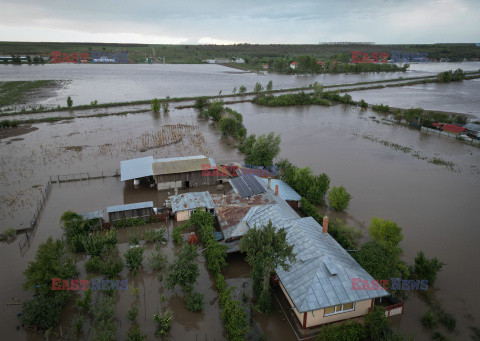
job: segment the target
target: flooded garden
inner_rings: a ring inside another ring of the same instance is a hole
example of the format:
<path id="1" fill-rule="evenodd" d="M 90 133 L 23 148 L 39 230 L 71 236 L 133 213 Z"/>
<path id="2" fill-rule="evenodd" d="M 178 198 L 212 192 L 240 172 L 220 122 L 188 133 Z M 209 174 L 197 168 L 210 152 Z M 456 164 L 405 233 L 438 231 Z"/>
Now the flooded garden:
<path id="1" fill-rule="evenodd" d="M 367 109 L 339 104 L 328 107 L 311 105 L 282 108 L 263 107 L 247 102 L 227 105 L 243 115 L 243 122 L 249 133 L 259 135 L 273 131 L 281 135 L 281 150 L 278 159 L 287 159 L 300 167 L 310 167 L 315 174 L 326 172 L 331 177 L 331 185 L 344 184 L 353 198 L 347 211 L 342 213 L 329 212 L 323 205 L 320 210 L 361 229 L 365 239 L 372 216 L 395 221 L 403 230 L 403 257 L 409 264 L 421 249 L 430 257 L 436 257 L 446 264 L 435 284 L 436 294 L 457 320 L 457 330 L 448 337 L 469 340 L 470 328 L 480 323 L 476 308 L 480 303 L 477 291 L 480 273 L 476 264 L 480 234 L 477 215 L 480 201 L 480 148 L 440 136 L 430 135 L 407 126 L 396 124 L 390 117 Z M 1 312 L 3 336 L 7 339 L 27 339 L 44 338 L 17 328 L 21 306 L 14 302 L 30 299 L 33 293 L 22 290 L 25 269 L 34 258 L 39 245 L 49 238 L 65 238 L 59 219 L 65 211 L 83 212 L 101 210 L 109 206 L 152 200 L 157 207 L 162 206 L 168 194 L 148 188 L 135 189 L 124 184 L 115 176 L 122 160 L 146 156 L 160 158 L 201 154 L 214 158 L 217 163 L 243 162 L 243 155 L 237 151 L 234 141 L 223 138 L 218 130 L 193 108 L 180 109 L 173 104 L 169 113 L 153 113 L 147 105 L 115 109 L 98 109 L 105 112 L 126 111 L 125 115 L 102 117 L 80 117 L 64 122 L 34 124 L 31 128 L 17 127 L 0 137 L 0 225 L 3 230 L 28 228 L 48 180 L 55 181 L 68 174 L 88 173 L 88 178 L 103 178 L 53 184 L 34 231 L 27 238 L 24 233 L 0 246 L 2 273 L 7 274 L 0 283 L 2 301 L 5 305 Z M 158 278 L 160 271 L 153 270 L 146 261 L 158 246 L 171 262 L 179 247 L 172 239 L 173 228 L 179 223 L 168 221 L 135 228 L 118 229 L 118 251 L 122 256 L 129 248 L 130 234 L 148 229 L 165 228 L 165 242 L 139 242 L 145 248 L 143 264 L 136 277 L 124 266 L 118 277 L 140 291 L 118 290 L 114 318 L 118 322 L 117 336 L 123 339 L 131 325 L 126 312 L 134 305 L 139 309 L 136 322 L 149 339 L 153 338 L 156 326 L 152 315 L 169 310 L 173 319 L 168 338 L 176 340 L 223 340 L 225 336 L 214 276 L 208 271 L 203 254 L 198 257 L 200 276 L 194 289 L 204 295 L 204 309 L 201 313 L 188 311 L 180 288 L 168 289 Z M 424 92 L 433 92 L 432 98 L 442 93 L 452 94 L 439 108 L 432 99 L 431 107 L 480 116 L 474 109 L 478 104 L 478 79 L 464 82 L 465 96 L 457 96 L 459 84 L 437 84 L 421 86 Z M 263 334 L 268 340 L 296 340 L 279 306 L 275 305 L 269 316 L 254 312 L 250 338 L 257 339 Z M 413 335 L 416 340 L 430 338 L 430 332 L 421 326 L 420 319 L 428 307 L 413 291 L 408 294 L 403 315 L 393 321 L 404 335 Z M 420 95 L 417 100 L 406 100 L 416 87 L 351 92 L 354 98 L 408 108 L 422 104 Z M 229 255 L 224 273 L 227 284 L 238 289 L 235 293 L 240 296 L 243 287 L 251 290 L 250 268 L 240 255 Z M 321 78 L 332 77 L 331 84 L 342 84 L 346 76 L 293 77 L 249 74 L 255 81 L 272 78 L 279 88 L 292 83 L 309 84 Z M 78 312 L 74 300 L 69 300 L 54 335 L 72 335 L 74 320 Z M 200 84 L 190 95 L 215 94 L 228 86 L 253 85 L 254 81 L 230 75 L 231 79 L 223 85 L 202 93 Z M 87 255 L 75 255 L 79 278 L 89 278 L 85 268 Z M 93 338 L 94 330 L 87 320 L 81 334 L 87 339 Z M 87 103 L 95 98 L 77 89 L 78 103 Z M 69 88 L 46 102 L 62 103 Z M 186 95 L 181 90 L 163 91 L 167 95 Z M 148 95 L 133 98 L 150 98 L 156 96 L 145 90 Z M 429 74 L 430 70 L 413 70 L 419 74 Z M 407 90 L 398 102 L 393 97 Z M 110 95 L 107 89 L 105 97 L 114 100 Z M 128 114 L 141 109 L 149 111 Z M 137 91 L 144 89 L 130 84 Z"/>

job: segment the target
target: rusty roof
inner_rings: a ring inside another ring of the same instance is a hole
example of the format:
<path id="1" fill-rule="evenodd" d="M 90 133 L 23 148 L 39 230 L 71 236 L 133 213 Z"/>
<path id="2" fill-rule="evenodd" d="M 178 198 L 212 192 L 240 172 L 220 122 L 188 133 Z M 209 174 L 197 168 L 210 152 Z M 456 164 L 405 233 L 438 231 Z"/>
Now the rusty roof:
<path id="1" fill-rule="evenodd" d="M 203 169 L 210 169 L 212 166 L 209 158 L 202 155 L 193 157 L 174 158 L 170 159 L 156 160 L 152 165 L 153 175 L 159 175 L 199 171 Z"/>
<path id="2" fill-rule="evenodd" d="M 242 198 L 237 192 L 232 194 L 225 195 L 217 194 L 211 194 L 212 199 L 217 207 L 225 205 L 243 205 L 254 206 L 270 204 L 275 204 L 275 200 L 272 200 L 270 196 L 263 194 L 256 195 L 244 198 Z"/>

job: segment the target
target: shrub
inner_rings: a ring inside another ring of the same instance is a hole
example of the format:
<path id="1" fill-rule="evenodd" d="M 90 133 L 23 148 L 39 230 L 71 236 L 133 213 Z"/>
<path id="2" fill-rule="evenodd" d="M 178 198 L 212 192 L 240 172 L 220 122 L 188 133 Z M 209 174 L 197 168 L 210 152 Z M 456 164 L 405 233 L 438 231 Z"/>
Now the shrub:
<path id="1" fill-rule="evenodd" d="M 41 294 L 23 303 L 21 319 L 27 326 L 38 326 L 48 330 L 59 322 L 63 305 L 64 305 L 67 294 L 65 291 L 52 296 L 48 296 Z"/>
<path id="2" fill-rule="evenodd" d="M 207 97 L 200 97 L 196 99 L 194 106 L 197 109 L 201 111 L 208 106 L 209 102 Z"/>
<path id="3" fill-rule="evenodd" d="M 366 338 L 366 332 L 364 326 L 357 322 L 344 322 L 340 324 L 334 324 L 326 325 L 322 327 L 316 341 L 333 341 L 356 340 L 360 340 Z"/>
<path id="4" fill-rule="evenodd" d="M 440 309 L 437 313 L 438 319 L 441 324 L 449 331 L 454 331 L 456 327 L 456 320 L 454 316 L 443 309 Z"/>
<path id="5" fill-rule="evenodd" d="M 341 219 L 336 219 L 330 223 L 328 229 L 329 234 L 345 249 L 355 249 L 358 247 L 361 234 L 360 230 L 350 226 L 344 224 Z"/>
<path id="6" fill-rule="evenodd" d="M 348 207 L 351 197 L 351 196 L 346 190 L 343 186 L 337 187 L 333 186 L 331 190 L 329 192 L 329 206 L 334 210 L 339 211 L 344 210 Z"/>
<path id="7" fill-rule="evenodd" d="M 70 109 L 72 107 L 73 103 L 73 101 L 70 96 L 67 98 L 67 105 Z"/>
<path id="8" fill-rule="evenodd" d="M 257 82 L 255 85 L 254 90 L 255 93 L 258 93 L 263 91 L 263 88 L 261 84 Z"/>
<path id="9" fill-rule="evenodd" d="M 385 308 L 380 306 L 375 306 L 364 318 L 364 324 L 366 331 L 372 340 L 380 340 L 384 339 L 386 331 L 388 330 L 389 323 L 388 319 L 385 315 Z"/>
<path id="10" fill-rule="evenodd" d="M 79 315 L 75 317 L 73 324 L 74 335 L 77 336 L 81 333 L 83 326 L 85 322 L 85 318 L 83 315 Z"/>
<path id="11" fill-rule="evenodd" d="M 12 239 L 12 237 L 16 236 L 16 230 L 12 228 L 8 229 L 6 229 L 1 236 L 0 242 L 1 241 L 6 241 Z"/>
<path id="12" fill-rule="evenodd" d="M 363 99 L 361 99 L 359 103 L 359 106 L 362 108 L 368 108 L 368 103 Z"/>
<path id="13" fill-rule="evenodd" d="M 436 326 L 437 326 L 438 322 L 437 318 L 433 312 L 429 310 L 423 315 L 423 316 L 421 319 L 422 324 L 426 327 L 431 329 L 432 328 Z"/>
<path id="14" fill-rule="evenodd" d="M 430 259 L 426 258 L 423 251 L 420 251 L 417 255 L 415 259 L 414 272 L 416 277 L 420 279 L 426 279 L 431 286 L 434 282 L 437 276 L 437 273 L 441 270 L 445 263 L 440 262 L 437 258 Z"/>
<path id="15" fill-rule="evenodd" d="M 239 92 L 240 94 L 244 94 L 247 90 L 247 89 L 246 87 L 242 85 L 241 87 L 240 85 Z"/>
<path id="16" fill-rule="evenodd" d="M 152 98 L 151 104 L 151 108 L 153 112 L 158 113 L 160 110 L 160 100 L 156 98 L 154 98 L 153 100 Z"/>
<path id="17" fill-rule="evenodd" d="M 92 297 L 91 289 L 89 287 L 85 292 L 85 296 L 82 300 L 82 298 L 77 298 L 76 301 L 75 300 L 77 306 L 85 312 L 85 313 L 89 311 L 91 307 Z"/>
<path id="18" fill-rule="evenodd" d="M 210 104 L 206 110 L 204 110 L 203 115 L 208 118 L 210 118 L 214 121 L 216 122 L 220 121 L 221 118 L 224 111 L 223 105 L 223 101 L 215 101 L 211 103 Z"/>
<path id="19" fill-rule="evenodd" d="M 138 268 L 141 264 L 143 257 L 144 248 L 140 247 L 133 247 L 128 249 L 124 256 L 125 258 L 126 264 L 129 269 L 133 271 L 133 275 L 136 276 L 138 272 Z"/>
<path id="20" fill-rule="evenodd" d="M 448 340 L 441 332 L 437 331 L 432 334 L 432 338 L 433 340 L 446 341 Z"/>
<path id="21" fill-rule="evenodd" d="M 168 312 L 163 313 L 165 314 L 158 314 L 160 315 L 154 314 L 153 320 L 158 323 L 157 328 L 155 332 L 155 336 L 160 336 L 167 335 L 169 330 L 171 326 L 172 320 L 171 314 Z"/>
<path id="22" fill-rule="evenodd" d="M 193 290 L 193 286 L 200 274 L 198 264 L 195 260 L 198 256 L 196 245 L 185 244 L 179 254 L 177 254 L 173 262 L 168 269 L 168 275 L 166 279 L 166 284 L 169 289 L 173 289 L 178 284 L 184 292 L 189 292 Z"/>
<path id="23" fill-rule="evenodd" d="M 192 292 L 192 293 L 187 294 L 185 301 L 186 301 L 187 309 L 191 311 L 196 312 L 203 310 L 204 305 L 203 298 L 204 300 L 204 295 L 200 293 L 196 292 Z"/>
<path id="24" fill-rule="evenodd" d="M 156 251 L 148 260 L 148 264 L 152 267 L 153 270 L 163 270 L 166 266 L 168 262 L 167 261 L 167 256 L 161 253 L 161 249 L 157 246 Z"/>
<path id="25" fill-rule="evenodd" d="M 383 112 L 389 113 L 390 111 L 390 107 L 387 105 L 379 104 L 381 105 L 373 105 L 372 108 L 374 111 Z"/>
<path id="26" fill-rule="evenodd" d="M 158 229 L 152 229 L 148 230 L 143 233 L 143 240 L 144 238 L 146 242 L 166 242 L 166 238 L 164 237 L 166 232 L 165 228 L 160 228 Z"/>
<path id="27" fill-rule="evenodd" d="M 91 258 L 85 263 L 86 271 L 89 272 L 101 272 L 102 264 L 100 257 L 96 256 L 95 256 Z"/>
<path id="28" fill-rule="evenodd" d="M 187 228 L 188 226 L 188 224 L 186 222 L 185 224 L 178 226 L 174 227 L 172 231 L 172 237 L 175 242 L 180 243 L 183 241 L 183 235 L 182 233 L 183 229 Z"/>
<path id="29" fill-rule="evenodd" d="M 138 325 L 132 325 L 132 327 L 126 332 L 127 338 L 128 341 L 140 341 L 145 340 L 147 339 L 147 335 L 143 333 Z"/>
<path id="30" fill-rule="evenodd" d="M 138 307 L 134 306 L 130 306 L 132 307 L 127 311 L 127 318 L 133 323 L 138 315 Z"/>

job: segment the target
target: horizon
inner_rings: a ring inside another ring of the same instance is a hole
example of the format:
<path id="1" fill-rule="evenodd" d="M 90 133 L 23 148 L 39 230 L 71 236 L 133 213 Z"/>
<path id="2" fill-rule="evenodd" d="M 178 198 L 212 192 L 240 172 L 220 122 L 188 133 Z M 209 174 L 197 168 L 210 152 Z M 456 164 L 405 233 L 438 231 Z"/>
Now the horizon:
<path id="1" fill-rule="evenodd" d="M 379 45 L 435 44 L 439 41 L 447 41 L 451 44 L 480 41 L 480 2 L 473 0 L 407 0 L 400 2 L 381 0 L 356 0 L 323 1 L 303 0 L 295 2 L 280 1 L 273 3 L 261 3 L 250 1 L 241 3 L 212 0 L 205 3 L 191 3 L 184 1 L 166 4 L 151 0 L 133 4 L 127 1 L 107 2 L 96 2 L 89 0 L 78 2 L 41 3 L 31 0 L 1 0 L 2 10 L 0 14 L 0 34 L 2 41 L 23 42 L 74 42 L 171 45 L 231 45 L 235 44 L 286 45 L 318 44 L 322 42 L 375 42 Z"/>

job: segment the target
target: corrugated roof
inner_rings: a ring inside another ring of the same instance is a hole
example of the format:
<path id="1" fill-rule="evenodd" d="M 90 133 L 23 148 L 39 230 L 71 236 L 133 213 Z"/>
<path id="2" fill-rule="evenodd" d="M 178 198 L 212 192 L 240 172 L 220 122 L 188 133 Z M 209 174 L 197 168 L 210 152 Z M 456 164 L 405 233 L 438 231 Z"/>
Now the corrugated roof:
<path id="1" fill-rule="evenodd" d="M 103 219 L 104 213 L 103 209 L 98 211 L 96 211 L 79 213 L 80 216 L 82 216 L 83 220 L 102 219 Z"/>
<path id="2" fill-rule="evenodd" d="M 271 190 L 274 191 L 276 186 L 278 185 L 279 191 L 279 195 L 283 200 L 294 201 L 300 201 L 301 197 L 297 192 L 286 183 L 282 180 L 276 179 L 271 179 Z M 263 185 L 265 189 L 267 189 L 268 183 L 268 179 L 263 178 L 256 176 L 254 177 Z"/>
<path id="3" fill-rule="evenodd" d="M 153 208 L 153 201 L 148 201 L 150 202 L 146 202 L 127 204 L 123 205 L 111 206 L 107 208 L 107 213 L 110 213 L 124 211 L 136 209 L 151 208 Z"/>
<path id="4" fill-rule="evenodd" d="M 193 192 L 176 195 L 170 197 L 172 209 L 172 212 L 175 213 L 179 211 L 188 210 L 193 210 L 201 207 L 211 209 L 215 208 L 214 202 L 209 192 L 205 191 L 206 192 Z"/>
<path id="5" fill-rule="evenodd" d="M 196 171 L 200 171 L 203 169 L 210 169 L 211 167 L 210 159 L 202 155 L 197 156 L 185 157 L 172 158 L 168 159 L 155 160 L 152 165 L 153 173 L 155 175 L 161 175 L 179 173 L 189 172 Z M 210 167 L 205 168 L 204 164 Z"/>
<path id="6" fill-rule="evenodd" d="M 148 156 L 150 157 L 146 157 L 128 160 L 122 161 L 120 162 L 121 176 L 121 181 L 136 179 L 153 175 L 152 164 L 154 160 L 152 156 Z"/>
<path id="7" fill-rule="evenodd" d="M 441 129 L 448 132 L 454 132 L 458 133 L 462 132 L 466 130 L 467 129 L 461 126 L 458 126 L 450 124 L 445 124 L 439 129 Z"/>
<path id="8" fill-rule="evenodd" d="M 467 123 L 469 124 L 464 125 L 464 129 L 465 128 L 468 130 L 480 132 L 480 124 L 471 123 Z"/>

